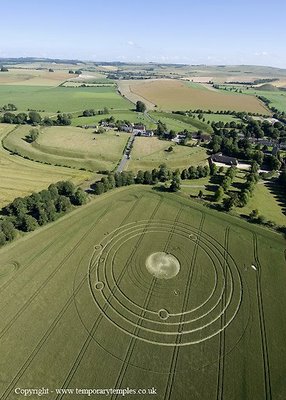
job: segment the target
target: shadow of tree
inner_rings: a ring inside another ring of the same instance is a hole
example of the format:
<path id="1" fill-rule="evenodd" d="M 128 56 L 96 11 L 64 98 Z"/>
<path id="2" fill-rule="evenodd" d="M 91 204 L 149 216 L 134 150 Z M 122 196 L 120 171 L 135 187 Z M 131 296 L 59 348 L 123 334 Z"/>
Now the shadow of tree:
<path id="1" fill-rule="evenodd" d="M 281 185 L 278 183 L 277 179 L 272 179 L 271 181 L 267 181 L 265 184 L 265 185 L 271 193 L 276 200 L 277 200 L 278 204 L 282 209 L 283 214 L 285 214 L 286 216 L 286 201 L 285 188 Z"/>

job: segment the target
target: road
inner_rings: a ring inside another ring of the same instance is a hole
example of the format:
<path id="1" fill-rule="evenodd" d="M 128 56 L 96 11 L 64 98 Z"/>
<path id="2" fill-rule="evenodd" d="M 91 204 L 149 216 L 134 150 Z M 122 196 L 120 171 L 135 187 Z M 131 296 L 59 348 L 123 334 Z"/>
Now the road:
<path id="1" fill-rule="evenodd" d="M 124 169 L 127 162 L 130 157 L 131 152 L 132 150 L 132 146 L 135 139 L 135 134 L 132 133 L 128 141 L 128 143 L 125 149 L 121 160 L 116 170 L 116 172 L 122 172 Z"/>

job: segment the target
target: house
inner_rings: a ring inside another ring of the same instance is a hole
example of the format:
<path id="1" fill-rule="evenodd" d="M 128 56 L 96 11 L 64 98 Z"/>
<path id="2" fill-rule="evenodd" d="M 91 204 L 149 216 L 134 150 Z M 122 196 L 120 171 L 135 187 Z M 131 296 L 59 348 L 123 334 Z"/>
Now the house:
<path id="1" fill-rule="evenodd" d="M 238 161 L 236 158 L 222 155 L 222 153 L 216 153 L 218 154 L 213 154 L 209 159 L 210 164 L 215 163 L 220 163 L 232 166 L 236 166 L 238 165 Z"/>
<path id="2" fill-rule="evenodd" d="M 177 134 L 175 138 L 172 139 L 172 141 L 176 143 L 180 143 L 184 142 L 185 138 L 186 140 L 187 135 L 185 134 Z"/>
<path id="3" fill-rule="evenodd" d="M 125 132 L 132 133 L 133 129 L 132 125 L 123 124 L 119 126 L 118 130 L 122 132 Z"/>
<path id="4" fill-rule="evenodd" d="M 146 131 L 146 129 L 144 125 L 140 124 L 134 124 L 133 127 L 133 134 L 136 135 L 140 135 L 145 133 Z"/>

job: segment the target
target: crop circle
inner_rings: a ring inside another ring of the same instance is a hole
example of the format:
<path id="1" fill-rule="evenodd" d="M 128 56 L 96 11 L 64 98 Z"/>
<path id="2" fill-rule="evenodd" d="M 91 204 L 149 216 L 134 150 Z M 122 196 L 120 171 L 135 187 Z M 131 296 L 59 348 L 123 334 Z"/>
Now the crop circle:
<path id="1" fill-rule="evenodd" d="M 180 269 L 180 264 L 177 258 L 170 254 L 163 252 L 157 252 L 149 255 L 146 261 L 146 267 L 149 273 L 156 278 L 161 279 L 170 279 L 174 277 L 179 273 Z"/>

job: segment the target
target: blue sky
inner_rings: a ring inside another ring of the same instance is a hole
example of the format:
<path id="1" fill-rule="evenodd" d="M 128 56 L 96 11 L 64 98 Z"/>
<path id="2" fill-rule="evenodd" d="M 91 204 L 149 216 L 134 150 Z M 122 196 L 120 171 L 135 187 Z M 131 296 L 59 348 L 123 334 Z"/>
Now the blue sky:
<path id="1" fill-rule="evenodd" d="M 268 65 L 286 68 L 286 29 L 285 25 L 286 1 L 282 0 L 207 0 L 177 0 L 173 1 L 165 0 L 104 0 L 56 0 L 16 0 L 1 2 L 0 47 L 0 57 L 36 56 L 43 57 L 73 58 L 100 61 L 162 62 L 196 64 L 245 64 Z"/>

